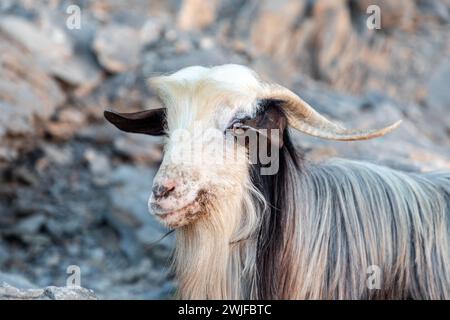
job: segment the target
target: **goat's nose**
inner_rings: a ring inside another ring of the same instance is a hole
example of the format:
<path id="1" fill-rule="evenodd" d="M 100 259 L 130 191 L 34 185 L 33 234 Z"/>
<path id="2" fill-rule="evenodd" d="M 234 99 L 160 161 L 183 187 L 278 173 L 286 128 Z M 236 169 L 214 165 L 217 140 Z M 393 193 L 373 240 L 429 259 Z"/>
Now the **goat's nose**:
<path id="1" fill-rule="evenodd" d="M 167 197 L 175 190 L 176 186 L 176 185 L 175 181 L 171 180 L 164 181 L 166 182 L 155 184 L 155 185 L 152 190 L 155 199 L 163 198 Z"/>

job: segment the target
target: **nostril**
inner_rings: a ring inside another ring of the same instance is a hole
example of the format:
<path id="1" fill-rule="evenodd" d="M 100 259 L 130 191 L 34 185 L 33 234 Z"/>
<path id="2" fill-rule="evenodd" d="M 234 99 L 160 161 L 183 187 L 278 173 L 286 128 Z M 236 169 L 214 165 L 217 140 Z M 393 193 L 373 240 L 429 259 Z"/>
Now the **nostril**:
<path id="1" fill-rule="evenodd" d="M 154 195 L 155 198 L 163 198 L 168 196 L 175 190 L 176 184 L 175 182 L 170 180 L 171 181 L 166 181 L 166 182 L 162 184 L 158 184 L 154 186 L 152 191 Z"/>

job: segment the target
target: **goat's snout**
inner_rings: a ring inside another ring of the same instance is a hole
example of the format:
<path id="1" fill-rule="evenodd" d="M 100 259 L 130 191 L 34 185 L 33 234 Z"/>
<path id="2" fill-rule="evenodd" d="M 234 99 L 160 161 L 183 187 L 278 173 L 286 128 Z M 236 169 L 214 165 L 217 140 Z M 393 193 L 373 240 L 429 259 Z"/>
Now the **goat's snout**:
<path id="1" fill-rule="evenodd" d="M 156 200 L 168 197 L 170 195 L 175 191 L 176 187 L 176 182 L 173 180 L 167 180 L 162 183 L 155 184 L 153 187 L 152 191 L 154 199 Z"/>
<path id="2" fill-rule="evenodd" d="M 166 212 L 171 210 L 174 205 L 177 201 L 176 192 L 175 192 L 177 185 L 176 181 L 171 179 L 164 179 L 164 180 L 156 182 L 154 184 L 150 198 L 148 203 L 150 211 L 158 215 L 161 214 L 165 214 Z"/>
<path id="3" fill-rule="evenodd" d="M 187 208 L 195 202 L 198 193 L 196 188 L 192 184 L 192 180 L 177 179 L 166 177 L 162 177 L 160 176 L 155 179 L 148 205 L 150 212 L 160 217 L 167 217 L 169 213 L 174 217 L 174 213 L 182 209 Z"/>

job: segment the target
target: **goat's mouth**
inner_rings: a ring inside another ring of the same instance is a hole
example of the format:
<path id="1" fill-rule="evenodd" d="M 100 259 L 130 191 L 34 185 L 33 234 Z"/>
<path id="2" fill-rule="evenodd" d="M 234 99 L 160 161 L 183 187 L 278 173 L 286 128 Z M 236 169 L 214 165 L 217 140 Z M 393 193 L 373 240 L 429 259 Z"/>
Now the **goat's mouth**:
<path id="1" fill-rule="evenodd" d="M 159 221 L 171 228 L 178 228 L 193 222 L 203 215 L 204 210 L 202 210 L 202 206 L 197 199 L 189 204 L 179 209 L 172 211 L 161 213 L 155 213 L 155 215 Z"/>

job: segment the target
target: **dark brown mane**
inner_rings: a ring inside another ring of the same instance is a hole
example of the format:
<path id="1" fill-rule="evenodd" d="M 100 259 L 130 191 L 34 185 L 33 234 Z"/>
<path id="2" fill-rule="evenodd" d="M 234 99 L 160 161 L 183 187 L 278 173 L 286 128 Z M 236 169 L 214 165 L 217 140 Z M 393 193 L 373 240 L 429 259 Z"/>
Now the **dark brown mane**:
<path id="1" fill-rule="evenodd" d="M 278 279 L 283 279 L 288 271 L 289 265 L 284 254 L 289 243 L 289 239 L 286 237 L 288 229 L 292 228 L 293 219 L 290 219 L 295 212 L 288 212 L 289 208 L 286 204 L 291 203 L 295 200 L 292 197 L 296 182 L 292 179 L 292 175 L 299 171 L 303 162 L 303 155 L 296 151 L 289 136 L 287 129 L 283 134 L 284 146 L 280 149 L 279 158 L 279 169 L 276 175 L 260 175 L 261 164 L 252 165 L 251 172 L 252 181 L 257 188 L 264 197 L 268 205 L 266 209 L 262 212 L 261 225 L 258 236 L 256 263 L 257 267 L 259 293 L 258 299 L 278 299 L 283 296 L 284 284 L 280 282 L 271 281 L 274 277 Z"/>

